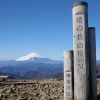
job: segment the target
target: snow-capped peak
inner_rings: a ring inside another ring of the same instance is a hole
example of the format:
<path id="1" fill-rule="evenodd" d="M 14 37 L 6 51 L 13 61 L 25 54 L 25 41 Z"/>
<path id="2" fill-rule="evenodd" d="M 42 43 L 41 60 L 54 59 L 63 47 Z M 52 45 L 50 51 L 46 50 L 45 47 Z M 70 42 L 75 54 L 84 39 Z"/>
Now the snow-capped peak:
<path id="1" fill-rule="evenodd" d="M 16 61 L 26 61 L 31 60 L 35 58 L 40 58 L 41 56 L 39 54 L 35 53 L 31 53 L 25 56 L 23 56 L 21 57 L 16 59 Z"/>

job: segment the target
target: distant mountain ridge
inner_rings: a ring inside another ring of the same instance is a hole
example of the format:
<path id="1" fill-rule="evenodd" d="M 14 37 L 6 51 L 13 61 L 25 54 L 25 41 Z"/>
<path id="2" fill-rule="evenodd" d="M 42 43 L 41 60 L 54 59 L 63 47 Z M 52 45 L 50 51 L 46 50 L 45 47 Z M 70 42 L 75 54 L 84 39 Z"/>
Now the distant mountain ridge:
<path id="1" fill-rule="evenodd" d="M 48 58 L 44 58 L 39 55 L 37 57 L 37 54 L 33 54 L 30 56 L 25 56 L 21 57 L 19 57 L 24 59 L 22 61 L 22 59 L 20 60 L 12 60 L 4 61 L 0 61 L 0 74 L 5 74 L 10 76 L 10 78 L 16 78 L 20 79 L 18 78 L 29 79 L 43 79 L 47 78 L 45 79 L 50 78 L 59 79 L 63 79 L 63 61 L 57 60 L 53 60 Z M 97 77 L 100 77 L 100 60 L 97 60 Z M 25 57 L 25 59 L 23 58 L 24 57 Z M 26 59 L 27 57 L 27 61 Z"/>
<path id="2" fill-rule="evenodd" d="M 28 57 L 27 61 L 25 56 L 25 59 L 22 57 L 20 57 L 24 59 L 25 60 L 20 59 L 22 60 L 18 60 L 19 58 L 17 60 L 1 61 L 0 62 L 0 74 L 5 74 L 10 76 L 10 78 L 16 78 L 31 79 L 38 79 L 53 78 L 63 78 L 63 61 L 53 60 L 48 58 L 44 58 L 39 56 L 38 57 L 34 56 L 35 57 L 30 56 L 32 57 Z"/>

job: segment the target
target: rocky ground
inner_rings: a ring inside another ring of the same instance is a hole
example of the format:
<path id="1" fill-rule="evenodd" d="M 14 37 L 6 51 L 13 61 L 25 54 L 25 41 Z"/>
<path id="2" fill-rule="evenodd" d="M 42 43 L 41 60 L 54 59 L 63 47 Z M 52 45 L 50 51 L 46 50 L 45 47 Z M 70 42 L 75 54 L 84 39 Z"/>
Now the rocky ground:
<path id="1" fill-rule="evenodd" d="M 4 83 L 0 84 L 0 100 L 63 100 L 63 96 L 64 92 L 63 87 L 63 82 L 61 81 L 53 81 L 55 82 L 49 81 L 37 81 L 32 83 L 30 84 L 31 83 L 26 84 L 28 83 L 20 83 L 16 84 L 10 83 L 12 84 L 8 83 Z"/>
<path id="2" fill-rule="evenodd" d="M 100 79 L 97 79 L 97 90 L 98 100 L 100 100 Z"/>
<path id="3" fill-rule="evenodd" d="M 63 81 L 54 81 L 56 80 L 50 81 L 51 80 L 47 81 L 46 80 L 44 81 L 32 81 L 27 83 L 27 81 L 23 83 L 24 82 L 18 82 L 20 83 L 14 82 L 6 82 L 0 83 L 0 100 L 64 100 L 63 96 L 64 94 L 64 88 Z M 99 96 L 100 93 L 100 80 L 97 80 L 97 92 Z M 100 100 L 100 98 L 98 99 L 99 100 Z"/>

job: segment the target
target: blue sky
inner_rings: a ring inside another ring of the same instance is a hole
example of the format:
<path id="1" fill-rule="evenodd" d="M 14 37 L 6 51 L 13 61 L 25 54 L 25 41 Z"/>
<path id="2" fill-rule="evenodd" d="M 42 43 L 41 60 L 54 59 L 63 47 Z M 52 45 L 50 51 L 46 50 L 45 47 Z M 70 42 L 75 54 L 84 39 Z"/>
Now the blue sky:
<path id="1" fill-rule="evenodd" d="M 55 59 L 59 59 L 63 56 L 63 52 L 66 50 L 73 49 L 73 42 L 72 23 L 72 5 L 76 0 L 0 0 L 0 60 L 3 60 L 14 59 L 21 56 L 34 52 L 38 53 L 43 56 Z M 99 37 L 100 37 L 100 11 L 100 1 L 90 0 L 88 0 L 89 6 L 89 26 L 95 26 L 96 28 L 97 55 L 97 59 L 100 59 L 100 44 L 99 46 L 100 41 Z"/>

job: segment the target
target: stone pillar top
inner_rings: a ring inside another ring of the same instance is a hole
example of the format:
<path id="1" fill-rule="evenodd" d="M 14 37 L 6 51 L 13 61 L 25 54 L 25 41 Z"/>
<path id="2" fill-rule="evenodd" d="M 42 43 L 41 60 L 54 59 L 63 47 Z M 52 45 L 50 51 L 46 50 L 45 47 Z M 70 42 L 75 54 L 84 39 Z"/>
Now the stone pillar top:
<path id="1" fill-rule="evenodd" d="M 87 6 L 88 8 L 88 3 L 83 1 L 79 1 L 81 2 L 75 2 L 73 5 L 73 7 L 81 5 L 82 6 Z"/>

